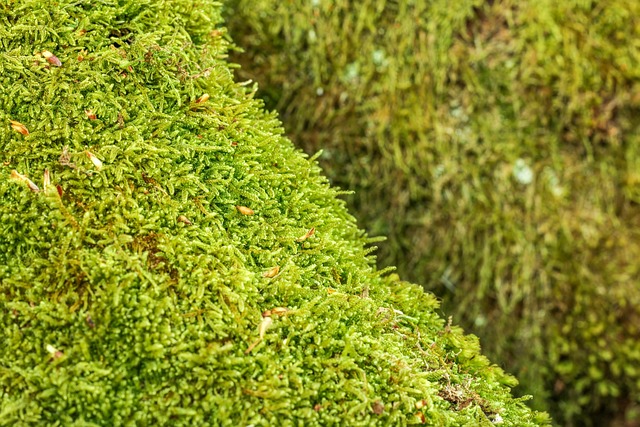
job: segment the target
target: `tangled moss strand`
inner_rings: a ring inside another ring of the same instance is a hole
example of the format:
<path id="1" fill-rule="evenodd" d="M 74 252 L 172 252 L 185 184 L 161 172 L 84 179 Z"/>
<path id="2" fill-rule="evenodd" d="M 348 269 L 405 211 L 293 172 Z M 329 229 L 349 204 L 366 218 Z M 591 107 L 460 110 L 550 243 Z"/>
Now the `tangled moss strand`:
<path id="1" fill-rule="evenodd" d="M 230 42 L 220 16 L 221 6 L 213 1 L 70 1 L 0 0 L 0 329 L 0 425 L 152 426 L 267 425 L 487 425 L 502 418 L 504 425 L 533 426 L 548 425 L 548 415 L 532 411 L 509 393 L 516 381 L 481 355 L 477 340 L 439 318 L 437 300 L 419 287 L 376 271 L 367 238 L 318 167 L 286 139 L 277 116 L 264 111 L 262 102 L 254 99 L 256 87 L 235 83 L 226 57 Z"/>

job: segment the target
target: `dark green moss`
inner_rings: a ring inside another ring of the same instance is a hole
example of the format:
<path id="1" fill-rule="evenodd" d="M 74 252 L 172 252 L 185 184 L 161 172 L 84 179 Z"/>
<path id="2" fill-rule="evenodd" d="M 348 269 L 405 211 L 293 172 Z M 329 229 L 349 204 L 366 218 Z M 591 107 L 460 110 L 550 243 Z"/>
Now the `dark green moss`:
<path id="1" fill-rule="evenodd" d="M 315 165 L 282 136 L 281 123 L 254 99 L 255 87 L 235 83 L 225 58 L 229 43 L 220 19 L 220 5 L 211 1 L 1 1 L 0 6 L 0 323 L 0 425 L 152 426 L 249 425 L 402 425 L 423 422 L 432 425 L 488 425 L 502 417 L 505 425 L 547 425 L 547 415 L 534 412 L 509 394 L 516 381 L 480 354 L 477 339 L 442 321 L 434 296 L 373 268 L 370 243 Z"/>
<path id="2" fill-rule="evenodd" d="M 292 140 L 310 153 L 324 147 L 321 164 L 334 184 L 357 191 L 350 201 L 352 211 L 371 233 L 390 236 L 381 246 L 381 265 L 397 265 L 401 275 L 424 285 L 443 298 L 445 310 L 480 337 L 490 355 L 518 374 L 525 392 L 535 394 L 538 408 L 550 408 L 561 425 L 597 425 L 637 421 L 640 405 L 640 330 L 637 326 L 640 315 L 640 89 L 640 2 L 617 0 L 606 4 L 580 1 L 479 1 L 359 2 L 341 1 L 293 2 L 228 0 L 231 31 L 246 51 L 233 59 L 245 64 L 239 75 L 260 81 L 270 106 L 281 112 Z"/>

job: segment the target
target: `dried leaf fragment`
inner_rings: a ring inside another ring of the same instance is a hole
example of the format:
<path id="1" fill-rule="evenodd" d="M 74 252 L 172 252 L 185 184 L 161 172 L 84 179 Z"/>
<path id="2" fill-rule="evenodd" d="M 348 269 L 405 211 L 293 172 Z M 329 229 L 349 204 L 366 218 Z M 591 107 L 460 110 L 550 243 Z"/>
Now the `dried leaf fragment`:
<path id="1" fill-rule="evenodd" d="M 245 350 L 245 354 L 249 354 L 264 338 L 266 332 L 272 324 L 273 322 L 272 318 L 268 316 L 263 317 L 259 327 L 259 337 Z"/>
<path id="2" fill-rule="evenodd" d="M 16 131 L 25 136 L 29 135 L 29 132 L 26 126 L 19 122 L 18 121 L 10 120 L 11 126 L 12 129 Z"/>
<path id="3" fill-rule="evenodd" d="M 87 117 L 91 120 L 96 120 L 97 118 L 96 114 L 91 110 L 85 110 L 85 113 Z"/>
<path id="4" fill-rule="evenodd" d="M 302 242 L 306 240 L 310 237 L 315 233 L 315 227 L 313 227 L 309 230 L 308 230 L 306 234 L 295 240 L 298 242 Z"/>
<path id="5" fill-rule="evenodd" d="M 85 153 L 87 156 L 98 170 L 101 170 L 102 166 L 102 161 L 99 159 L 92 153 L 87 150 L 85 150 Z"/>
<path id="6" fill-rule="evenodd" d="M 206 93 L 202 95 L 195 100 L 195 103 L 203 103 L 209 100 L 210 96 L 210 95 Z"/>
<path id="7" fill-rule="evenodd" d="M 262 340 L 259 338 L 258 338 L 245 350 L 245 354 L 249 354 Z"/>
<path id="8" fill-rule="evenodd" d="M 273 322 L 272 318 L 269 316 L 265 316 L 267 317 L 263 317 L 262 321 L 259 327 L 259 335 L 260 339 L 264 339 L 264 336 L 266 332 L 271 326 Z"/>
<path id="9" fill-rule="evenodd" d="M 70 162 L 71 157 L 68 151 L 68 146 L 65 146 L 61 155 L 59 158 L 59 161 L 61 165 L 70 167 L 75 170 L 76 166 L 76 165 Z"/>
<path id="10" fill-rule="evenodd" d="M 43 189 L 46 191 L 48 187 L 49 187 L 51 183 L 49 170 L 47 169 L 45 169 L 43 179 Z"/>
<path id="11" fill-rule="evenodd" d="M 280 267 L 278 266 L 276 266 L 263 273 L 263 277 L 268 278 L 272 278 L 276 276 L 279 272 L 280 271 Z"/>
<path id="12" fill-rule="evenodd" d="M 178 222 L 181 222 L 187 225 L 192 225 L 192 222 L 184 215 L 179 215 L 177 219 Z"/>
<path id="13" fill-rule="evenodd" d="M 62 64 L 58 57 L 57 57 L 49 51 L 43 51 L 42 54 L 49 63 L 53 65 L 58 67 L 62 66 Z"/>
<path id="14" fill-rule="evenodd" d="M 19 182 L 21 182 L 27 184 L 27 185 L 31 191 L 36 192 L 40 191 L 39 187 L 32 181 L 30 179 L 14 170 L 12 170 L 11 174 L 11 178 Z"/>
<path id="15" fill-rule="evenodd" d="M 249 215 L 254 215 L 254 210 L 244 206 L 235 206 L 236 208 L 241 214 L 251 216 Z"/>

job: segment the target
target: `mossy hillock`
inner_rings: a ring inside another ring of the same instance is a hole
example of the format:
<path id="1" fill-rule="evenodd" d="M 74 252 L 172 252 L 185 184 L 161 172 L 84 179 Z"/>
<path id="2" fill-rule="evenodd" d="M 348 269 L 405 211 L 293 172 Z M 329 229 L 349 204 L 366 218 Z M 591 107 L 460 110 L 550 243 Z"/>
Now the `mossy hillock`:
<path id="1" fill-rule="evenodd" d="M 291 425 L 492 425 L 535 426 L 548 424 L 547 414 L 534 412 L 509 393 L 517 381 L 480 354 L 479 341 L 437 315 L 438 301 L 420 288 L 375 269 L 370 244 L 316 164 L 287 141 L 276 115 L 265 112 L 251 85 L 235 83 L 226 55 L 231 43 L 220 17 L 220 5 L 212 1 L 4 1 L 0 1 L 0 356 L 0 425 L 130 426 Z"/>
<path id="2" fill-rule="evenodd" d="M 560 425 L 595 425 L 637 423 L 640 419 L 640 263 L 640 48 L 640 2 L 625 0 L 605 3 L 577 1 L 450 1 L 396 2 L 383 0 L 293 2 L 229 0 L 229 26 L 245 52 L 232 57 L 244 65 L 238 75 L 257 80 L 268 106 L 279 111 L 292 141 L 309 152 L 324 151 L 319 161 L 333 183 L 356 191 L 348 200 L 352 212 L 370 233 L 390 236 L 381 246 L 380 266 L 396 265 L 401 276 L 422 284 L 442 298 L 444 310 L 479 337 L 490 357 L 518 375 L 524 392 L 543 398 L 531 402 L 550 411 Z"/>

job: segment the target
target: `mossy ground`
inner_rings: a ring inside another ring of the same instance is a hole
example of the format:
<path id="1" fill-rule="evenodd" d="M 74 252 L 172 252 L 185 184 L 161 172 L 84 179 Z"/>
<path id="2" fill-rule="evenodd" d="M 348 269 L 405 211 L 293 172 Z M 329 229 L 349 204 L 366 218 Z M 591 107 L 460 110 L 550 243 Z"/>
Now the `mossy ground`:
<path id="1" fill-rule="evenodd" d="M 0 425 L 128 426 L 273 425 L 490 425 L 501 418 L 504 425 L 522 426 L 547 425 L 547 415 L 531 411 L 509 392 L 516 381 L 480 354 L 477 340 L 437 316 L 438 301 L 418 287 L 374 269 L 370 243 L 316 165 L 284 138 L 280 122 L 254 99 L 255 87 L 235 83 L 225 56 L 230 43 L 220 17 L 220 5 L 211 1 L 1 1 L 0 6 L 0 353 Z"/>
<path id="2" fill-rule="evenodd" d="M 637 422 L 640 418 L 640 262 L 640 2 L 629 0 L 607 2 L 575 1 L 458 1 L 393 2 L 384 0 L 291 2 L 228 0 L 230 28 L 246 52 L 233 58 L 244 65 L 239 75 L 261 82 L 261 96 L 281 113 L 292 141 L 311 153 L 324 148 L 320 163 L 333 182 L 356 193 L 348 199 L 353 212 L 370 232 L 391 237 L 382 247 L 381 265 L 397 265 L 400 274 L 430 288 L 445 301 L 445 310 L 480 337 L 487 352 L 519 375 L 525 391 L 544 398 L 532 403 L 552 410 L 561 426 Z"/>

